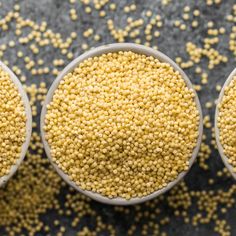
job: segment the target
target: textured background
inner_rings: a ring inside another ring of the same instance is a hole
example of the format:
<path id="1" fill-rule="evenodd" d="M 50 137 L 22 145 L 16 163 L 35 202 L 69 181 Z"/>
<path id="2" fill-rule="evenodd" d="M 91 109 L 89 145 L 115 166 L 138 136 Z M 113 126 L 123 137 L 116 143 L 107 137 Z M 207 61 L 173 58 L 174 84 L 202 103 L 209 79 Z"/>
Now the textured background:
<path id="1" fill-rule="evenodd" d="M 128 3 L 136 2 L 137 10 L 131 13 L 133 18 L 140 17 L 147 21 L 145 12 L 150 9 L 155 13 L 161 14 L 163 21 L 163 27 L 160 29 L 161 35 L 158 39 L 151 40 L 151 45 L 157 45 L 159 49 L 173 59 L 180 56 L 186 59 L 188 58 L 185 47 L 185 44 L 190 41 L 202 47 L 203 43 L 203 39 L 206 35 L 208 21 L 213 21 L 216 28 L 225 27 L 227 34 L 220 36 L 220 42 L 214 47 L 222 54 L 228 56 L 229 60 L 227 64 L 222 63 L 210 71 L 207 68 L 207 59 L 203 58 L 199 64 L 209 75 L 209 83 L 198 93 L 201 101 L 204 115 L 210 114 L 212 124 L 214 120 L 214 107 L 210 109 L 205 108 L 206 101 L 214 101 L 218 97 L 218 93 L 215 88 L 216 84 L 222 85 L 229 74 L 235 67 L 235 58 L 228 48 L 229 32 L 233 24 L 225 20 L 226 16 L 230 13 L 235 0 L 228 0 L 219 5 L 214 5 L 210 7 L 206 6 L 205 1 L 175 1 L 164 7 L 159 0 L 135 1 L 113 0 L 117 5 L 117 10 L 114 12 L 108 12 L 104 18 L 100 18 L 97 11 L 93 11 L 91 15 L 86 14 L 82 5 L 79 1 L 74 5 L 78 16 L 78 20 L 73 22 L 70 20 L 69 13 L 71 6 L 67 0 L 23 0 L 19 1 L 5 0 L 0 0 L 2 4 L 0 8 L 0 19 L 11 9 L 14 3 L 18 2 L 21 7 L 21 15 L 38 23 L 44 20 L 48 22 L 48 27 L 54 31 L 61 33 L 62 37 L 66 38 L 70 32 L 75 31 L 79 35 L 70 48 L 75 57 L 79 55 L 83 52 L 81 45 L 86 42 L 90 48 L 108 43 L 116 42 L 107 29 L 107 19 L 113 19 L 116 27 L 123 28 L 126 24 L 128 14 L 123 11 L 124 6 Z M 224 177 L 220 178 L 216 176 L 216 172 L 224 167 L 217 151 L 211 145 L 212 151 L 210 159 L 206 161 L 210 167 L 209 171 L 204 171 L 195 163 L 188 175 L 185 178 L 189 188 L 196 190 L 225 189 L 235 183 L 232 178 Z M 51 69 L 53 69 L 52 61 L 56 58 L 62 58 L 68 63 L 70 61 L 57 50 L 49 46 L 40 51 L 38 55 L 32 55 L 28 48 L 19 44 L 13 49 L 8 50 L 4 55 L 4 59 L 9 61 L 11 66 L 16 65 L 20 67 L 27 78 L 26 84 L 37 83 L 44 80 L 49 88 L 55 77 L 51 74 L 40 76 L 32 76 L 28 71 L 24 69 L 23 63 L 20 59 L 16 57 L 16 49 L 21 51 L 35 59 L 42 58 Z M 165 216 L 170 217 L 170 223 L 164 228 L 168 235 L 180 236 L 215 235 L 212 224 L 202 225 L 195 227 L 190 224 L 184 224 L 182 219 L 174 216 L 173 212 L 163 200 L 160 206 Z M 113 207 L 92 202 L 92 207 L 103 217 L 105 222 L 113 224 L 117 231 L 117 235 L 126 235 L 126 229 L 133 221 L 133 215 L 129 214 L 124 217 L 121 214 L 115 213 Z M 182 31 L 173 26 L 175 19 L 181 19 L 183 7 L 187 5 L 200 10 L 201 14 L 199 18 L 199 28 L 193 29 L 187 25 L 187 31 Z M 236 215 L 236 206 L 227 212 L 223 217 L 231 226 L 231 231 L 232 235 L 236 235 L 236 229 L 235 225 Z M 0 31 L 0 45 L 8 42 L 17 37 L 11 32 L 15 29 L 12 23 L 12 29 L 6 32 Z M 87 39 L 82 36 L 83 31 L 90 27 L 93 28 L 97 34 L 101 35 L 101 39 L 98 43 L 92 38 Z M 200 84 L 200 77 L 194 73 L 194 67 L 184 70 L 194 84 Z M 75 230 L 69 227 L 70 217 L 59 218 L 67 228 L 65 235 L 75 235 Z M 41 217 L 47 221 L 56 218 L 53 212 L 49 212 Z M 210 145 L 211 137 L 211 133 L 210 129 L 204 129 L 207 136 L 207 144 Z M 91 225 L 89 218 L 83 220 L 78 229 L 85 225 Z M 214 185 L 207 184 L 210 177 L 216 181 Z M 59 198 L 63 201 L 63 190 Z M 0 230 L 0 235 L 4 235 L 4 229 Z M 127 38 L 126 42 L 132 42 L 131 38 Z M 188 214 L 194 214 L 194 208 Z M 65 193 L 68 187 L 65 187 Z M 144 40 L 144 33 L 142 37 Z"/>

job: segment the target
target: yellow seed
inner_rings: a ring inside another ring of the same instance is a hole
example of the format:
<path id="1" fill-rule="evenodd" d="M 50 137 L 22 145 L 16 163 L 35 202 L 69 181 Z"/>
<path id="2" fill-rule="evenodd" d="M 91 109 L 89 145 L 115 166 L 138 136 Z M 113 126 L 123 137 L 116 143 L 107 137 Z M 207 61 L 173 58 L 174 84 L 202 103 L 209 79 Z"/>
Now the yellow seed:
<path id="1" fill-rule="evenodd" d="M 184 31 L 185 29 L 186 31 L 186 27 L 187 28 L 185 24 L 181 24 L 180 27 L 180 29 Z"/>
<path id="2" fill-rule="evenodd" d="M 198 16 L 200 15 L 200 11 L 196 9 L 196 10 L 193 11 L 193 15 L 197 17 Z"/>
<path id="3" fill-rule="evenodd" d="M 148 10 L 146 13 L 147 18 L 148 17 L 151 17 L 152 15 L 152 11 Z"/>
<path id="4" fill-rule="evenodd" d="M 116 10 L 116 4 L 115 3 L 111 3 L 109 6 L 111 10 L 114 10 L 112 11 Z"/>

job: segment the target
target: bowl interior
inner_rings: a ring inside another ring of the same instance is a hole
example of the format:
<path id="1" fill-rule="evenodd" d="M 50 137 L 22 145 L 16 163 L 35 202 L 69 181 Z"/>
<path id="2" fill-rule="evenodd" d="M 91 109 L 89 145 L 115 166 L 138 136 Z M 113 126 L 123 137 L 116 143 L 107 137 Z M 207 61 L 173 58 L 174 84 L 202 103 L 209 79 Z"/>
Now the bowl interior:
<path id="1" fill-rule="evenodd" d="M 0 177 L 0 187 L 4 185 L 14 174 L 17 170 L 24 158 L 26 154 L 30 141 L 31 134 L 32 128 L 32 118 L 30 104 L 27 96 L 24 90 L 22 85 L 16 76 L 5 64 L 0 61 L 0 67 L 9 74 L 11 79 L 16 86 L 19 92 L 24 104 L 27 121 L 26 122 L 26 138 L 24 144 L 23 142 L 21 153 L 18 160 L 16 162 L 11 168 L 9 173 L 7 175 Z"/>
<path id="2" fill-rule="evenodd" d="M 233 167 L 228 161 L 228 157 L 224 154 L 224 150 L 222 144 L 221 146 L 220 137 L 220 131 L 218 127 L 218 124 L 217 119 L 219 115 L 219 111 L 218 106 L 221 102 L 223 98 L 225 89 L 231 82 L 236 75 L 236 67 L 229 76 L 223 86 L 218 99 L 217 102 L 215 114 L 215 131 L 216 141 L 218 149 L 218 150 L 223 161 L 226 167 L 230 172 L 234 178 L 235 180 L 236 178 L 236 173 L 233 169 Z"/>
<path id="3" fill-rule="evenodd" d="M 131 51 L 137 53 L 155 57 L 161 61 L 169 63 L 175 70 L 179 71 L 182 77 L 185 81 L 188 87 L 194 90 L 192 85 L 190 81 L 182 69 L 178 68 L 180 67 L 168 57 L 162 53 L 158 51 L 148 47 L 140 45 L 129 43 L 116 43 L 98 47 L 87 52 L 83 54 L 74 60 L 61 72 L 52 85 L 48 93 L 42 109 L 41 116 L 41 133 L 44 146 L 47 155 L 50 161 L 60 176 L 69 184 L 75 189 L 93 199 L 103 203 L 117 205 L 130 205 L 140 203 L 154 198 L 157 196 L 162 194 L 167 191 L 180 181 L 188 171 L 181 172 L 176 179 L 168 184 L 166 187 L 156 191 L 151 194 L 141 198 L 133 198 L 129 200 L 120 197 L 116 198 L 110 199 L 99 194 L 94 192 L 83 190 L 79 187 L 72 181 L 69 178 L 63 171 L 59 169 L 57 165 L 53 162 L 50 153 L 50 148 L 45 138 L 44 128 L 44 120 L 46 112 L 46 105 L 50 103 L 52 99 L 54 91 L 55 91 L 59 84 L 61 79 L 68 73 L 72 71 L 79 63 L 86 59 L 90 57 L 99 56 L 106 53 L 120 51 Z M 200 147 L 202 136 L 203 129 L 202 126 L 202 115 L 201 106 L 197 95 L 195 91 L 195 99 L 196 105 L 199 111 L 200 120 L 199 125 L 199 134 L 196 146 L 193 151 L 192 155 L 189 161 L 190 165 L 189 168 L 191 167 L 196 157 Z"/>

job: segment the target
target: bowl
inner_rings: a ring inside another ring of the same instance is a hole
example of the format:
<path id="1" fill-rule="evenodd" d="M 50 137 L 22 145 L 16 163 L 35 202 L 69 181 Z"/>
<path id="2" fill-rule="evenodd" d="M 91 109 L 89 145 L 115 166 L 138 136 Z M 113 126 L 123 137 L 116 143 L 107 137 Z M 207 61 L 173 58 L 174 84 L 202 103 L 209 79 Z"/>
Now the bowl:
<path id="1" fill-rule="evenodd" d="M 223 98 L 225 89 L 231 82 L 236 74 L 236 67 L 229 76 L 225 82 L 223 86 L 219 95 L 219 97 L 217 101 L 215 113 L 215 133 L 216 141 L 218 149 L 219 152 L 222 160 L 224 164 L 234 178 L 235 180 L 236 178 L 236 173 L 233 169 L 233 167 L 228 161 L 228 157 L 224 154 L 224 150 L 222 144 L 221 146 L 220 137 L 220 132 L 218 128 L 218 122 L 217 120 L 219 115 L 219 111 L 218 107 L 221 102 Z"/>
<path id="2" fill-rule="evenodd" d="M 168 184 L 167 186 L 148 195 L 141 198 L 132 198 L 128 200 L 119 197 L 111 199 L 91 191 L 83 190 L 72 181 L 69 178 L 52 160 L 50 152 L 50 148 L 45 138 L 44 125 L 45 116 L 47 112 L 46 106 L 51 102 L 54 92 L 58 86 L 61 80 L 67 73 L 71 71 L 80 63 L 86 59 L 92 57 L 111 52 L 122 51 L 132 51 L 136 53 L 143 54 L 148 56 L 152 56 L 159 59 L 161 61 L 169 63 L 175 70 L 179 71 L 186 83 L 188 87 L 194 90 L 192 85 L 189 79 L 179 66 L 168 57 L 162 53 L 158 51 L 148 47 L 131 43 L 116 43 L 98 47 L 86 52 L 71 62 L 58 76 L 52 85 L 47 95 L 42 109 L 41 116 L 41 133 L 44 146 L 47 155 L 50 161 L 60 176 L 71 186 L 80 192 L 89 197 L 97 201 L 108 204 L 115 205 L 131 205 L 141 203 L 147 201 L 156 197 L 164 193 L 170 189 L 180 181 L 185 175 L 187 171 L 180 173 L 176 179 Z M 201 106 L 198 97 L 195 91 L 195 99 L 196 105 L 199 111 L 200 118 L 199 127 L 199 134 L 196 146 L 189 161 L 190 164 L 189 167 L 190 168 L 195 160 L 200 147 L 202 136 L 203 129 L 202 124 L 202 115 Z"/>
<path id="3" fill-rule="evenodd" d="M 0 187 L 1 187 L 6 184 L 6 183 L 15 173 L 19 167 L 23 160 L 26 154 L 30 141 L 32 129 L 32 118 L 31 109 L 28 97 L 27 98 L 26 92 L 25 92 L 21 83 L 16 76 L 5 64 L 0 61 L 0 66 L 3 70 L 9 74 L 10 78 L 17 88 L 24 104 L 27 121 L 26 122 L 26 138 L 24 144 L 23 142 L 21 153 L 18 160 L 16 162 L 11 168 L 9 173 L 8 174 L 1 177 L 0 178 Z"/>

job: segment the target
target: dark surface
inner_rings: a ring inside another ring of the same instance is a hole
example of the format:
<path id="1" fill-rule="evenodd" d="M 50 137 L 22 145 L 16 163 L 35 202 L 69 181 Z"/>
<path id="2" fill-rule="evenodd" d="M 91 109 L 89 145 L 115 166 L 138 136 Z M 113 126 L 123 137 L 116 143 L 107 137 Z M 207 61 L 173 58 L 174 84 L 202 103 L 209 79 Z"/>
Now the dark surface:
<path id="1" fill-rule="evenodd" d="M 206 68 L 208 59 L 203 58 L 199 64 L 209 75 L 209 83 L 203 86 L 202 91 L 198 93 L 201 101 L 204 115 L 210 114 L 213 125 L 215 107 L 208 109 L 204 108 L 207 101 L 214 101 L 218 97 L 218 93 L 215 88 L 216 84 L 222 85 L 230 73 L 235 67 L 235 58 L 228 48 L 229 37 L 229 33 L 233 24 L 225 20 L 226 16 L 230 14 L 235 0 L 229 0 L 219 5 L 207 6 L 205 1 L 173 1 L 168 6 L 163 6 L 160 1 L 150 0 L 146 1 L 136 0 L 137 11 L 129 13 L 134 18 L 142 16 L 145 22 L 148 22 L 144 12 L 150 8 L 153 12 L 161 15 L 163 19 L 163 27 L 160 28 L 161 36 L 151 42 L 151 45 L 158 45 L 160 51 L 166 54 L 173 59 L 178 56 L 188 59 L 188 54 L 186 53 L 185 44 L 190 41 L 203 48 L 203 39 L 207 34 L 207 21 L 213 21 L 217 29 L 222 26 L 226 28 L 226 34 L 220 36 L 220 42 L 214 46 L 222 54 L 228 56 L 229 60 L 226 64 L 222 63 L 210 71 Z M 94 11 L 90 16 L 84 12 L 84 8 L 80 2 L 75 5 L 78 16 L 78 20 L 74 22 L 70 21 L 69 12 L 71 5 L 68 1 L 62 0 L 24 0 L 18 1 L 21 7 L 21 15 L 38 22 L 47 21 L 48 27 L 54 31 L 62 34 L 65 39 L 69 33 L 73 31 L 77 32 L 79 36 L 68 50 L 73 52 L 75 58 L 83 52 L 81 47 L 82 43 L 86 43 L 91 47 L 93 47 L 109 43 L 115 42 L 108 30 L 106 23 L 107 19 L 114 19 L 114 23 L 117 28 L 125 26 L 128 14 L 123 12 L 123 7 L 127 2 L 130 4 L 134 1 L 112 1 L 117 3 L 117 10 L 114 12 L 108 11 L 106 17 L 102 18 L 98 17 L 98 11 Z M 211 145 L 212 153 L 210 158 L 207 162 L 210 168 L 208 171 L 203 171 L 196 163 L 185 178 L 188 185 L 189 189 L 199 190 L 220 189 L 226 189 L 235 182 L 230 178 L 228 179 L 216 177 L 216 172 L 224 167 L 217 151 Z M 22 50 L 26 55 L 30 55 L 33 60 L 42 58 L 51 69 L 53 69 L 52 61 L 56 58 L 63 58 L 68 63 L 70 61 L 57 50 L 49 46 L 40 51 L 38 55 L 33 55 L 27 46 L 18 45 L 12 49 L 8 49 L 3 58 L 9 61 L 11 66 L 15 65 L 19 66 L 27 77 L 26 84 L 37 83 L 40 81 L 45 81 L 49 87 L 55 78 L 52 74 L 40 76 L 33 76 L 25 69 L 21 60 L 16 57 L 16 51 Z M 188 224 L 184 224 L 182 218 L 176 218 L 173 214 L 173 210 L 167 208 L 167 204 L 161 206 L 166 216 L 170 216 L 170 223 L 164 228 L 169 235 L 179 236 L 216 235 L 213 229 L 212 224 L 202 225 L 195 227 Z M 126 235 L 125 230 L 133 221 L 132 213 L 125 217 L 120 214 L 114 212 L 113 207 L 93 202 L 92 205 L 103 218 L 108 222 L 113 224 L 117 231 L 117 235 Z M 199 20 L 199 27 L 195 29 L 188 25 L 191 20 L 186 22 L 187 26 L 187 31 L 182 31 L 173 26 L 175 20 L 180 19 L 183 12 L 183 6 L 189 5 L 191 9 L 199 9 L 201 13 Z M 224 218 L 231 226 L 231 231 L 232 235 L 236 235 L 236 229 L 235 225 L 236 215 L 236 206 L 225 214 Z M 86 39 L 82 35 L 83 31 L 90 27 L 94 28 L 96 34 L 101 35 L 101 39 L 98 43 L 91 38 Z M 0 31 L 0 44 L 6 43 L 11 39 L 16 39 L 16 37 L 11 31 L 15 28 L 13 23 L 12 28 L 6 32 Z M 5 15 L 5 12 L 11 9 L 14 1 L 10 0 L 0 0 L 2 6 L 0 9 L 0 18 Z M 194 84 L 200 84 L 200 76 L 194 73 L 195 66 L 185 71 Z M 60 219 L 67 227 L 66 235 L 75 235 L 75 231 L 69 227 L 70 218 L 65 217 Z M 211 129 L 204 129 L 207 136 L 207 144 L 210 144 L 211 138 Z M 50 212 L 46 215 L 41 217 L 47 221 L 54 217 L 54 212 Z M 210 187 L 208 183 L 209 178 L 215 179 L 215 184 Z M 91 225 L 89 218 L 82 221 L 83 224 Z M 132 39 L 126 38 L 126 42 L 132 42 Z M 63 190 L 60 197 L 63 202 Z M 144 33 L 142 32 L 143 43 L 144 41 Z M 67 186 L 64 191 L 67 192 Z"/>

